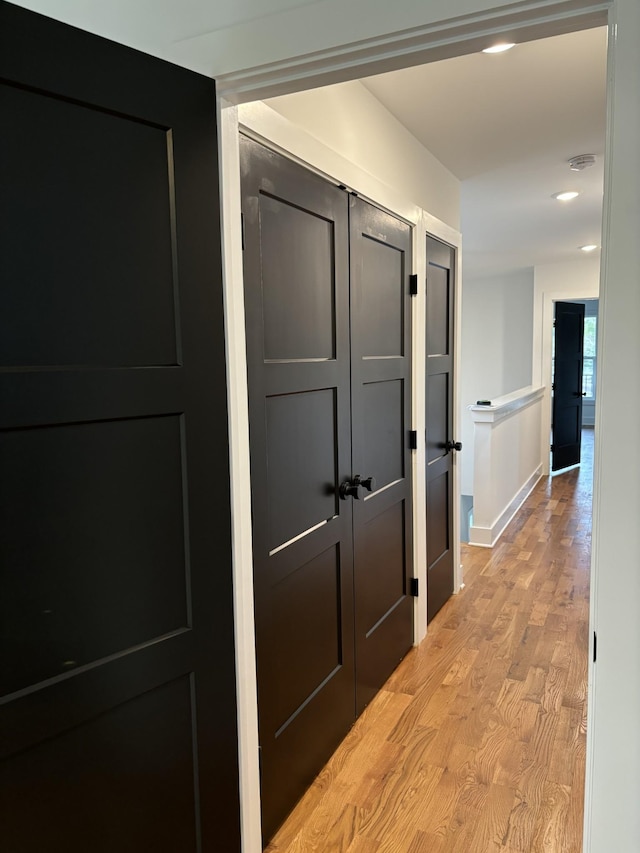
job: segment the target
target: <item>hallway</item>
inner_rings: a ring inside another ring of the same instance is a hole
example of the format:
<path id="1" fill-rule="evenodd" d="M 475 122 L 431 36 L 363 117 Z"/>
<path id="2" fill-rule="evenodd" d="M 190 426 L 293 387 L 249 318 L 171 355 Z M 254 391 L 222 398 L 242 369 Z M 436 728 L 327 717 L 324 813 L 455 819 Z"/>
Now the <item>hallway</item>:
<path id="1" fill-rule="evenodd" d="M 268 853 L 537 853 L 580 853 L 584 790 L 593 442 L 593 430 L 583 431 L 583 465 L 539 483 L 494 550 L 463 546 L 465 589 L 450 600 L 431 623 L 427 639 L 413 649 L 366 710 L 267 849 Z"/>

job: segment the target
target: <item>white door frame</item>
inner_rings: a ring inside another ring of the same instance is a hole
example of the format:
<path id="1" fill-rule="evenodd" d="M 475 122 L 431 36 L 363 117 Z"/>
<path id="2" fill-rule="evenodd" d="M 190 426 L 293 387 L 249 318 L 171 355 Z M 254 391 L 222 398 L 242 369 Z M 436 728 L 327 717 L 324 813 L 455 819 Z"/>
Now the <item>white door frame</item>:
<path id="1" fill-rule="evenodd" d="M 589 301 L 598 300 L 598 295 L 581 295 L 574 292 L 561 291 L 547 291 L 542 294 L 543 299 L 542 310 L 542 339 L 541 366 L 542 378 L 541 383 L 545 388 L 542 404 L 542 424 L 541 447 L 542 470 L 543 476 L 549 476 L 551 472 L 550 438 L 552 431 L 552 399 L 553 367 L 552 360 L 555 311 L 555 303 L 559 301 L 564 302 Z M 599 335 L 599 323 L 598 323 L 597 331 Z"/>
<path id="2" fill-rule="evenodd" d="M 625 13 L 634 20 L 628 0 L 560 0 L 554 3 L 536 0 L 530 3 L 517 2 L 496 12 L 458 18 L 427 27 L 409 40 L 404 33 L 286 62 L 218 78 L 224 285 L 228 371 L 232 522 L 233 526 L 235 618 L 242 842 L 243 853 L 257 853 L 261 850 L 257 712 L 252 581 L 251 518 L 247 392 L 240 214 L 240 193 L 237 104 L 337 82 L 469 52 L 484 46 L 491 35 L 508 33 L 514 41 L 532 40 L 610 22 L 608 149 L 606 166 L 604 244 L 616 234 L 627 247 L 632 239 L 624 224 L 626 200 L 609 195 L 613 152 L 612 138 L 614 125 L 611 107 L 615 93 L 613 77 L 616 43 L 616 13 L 618 5 L 626 2 Z M 597 527 L 600 505 L 600 428 L 596 431 L 596 452 L 594 498 L 594 555 L 592 565 L 594 585 L 597 578 Z M 585 850 L 590 849 L 590 822 L 593 751 L 593 724 L 590 724 L 587 748 L 587 785 L 585 805 Z M 451 239 L 425 221 L 416 226 L 414 245 L 423 244 L 426 230 L 449 243 Z M 619 267 L 603 253 L 601 298 L 606 297 L 607 282 Z M 590 662 L 589 677 L 590 721 L 595 697 L 594 668 Z M 596 623 L 595 594 L 591 597 L 591 627 Z M 600 363 L 606 363 L 606 337 L 603 333 Z M 626 150 L 620 130 L 617 139 L 620 151 Z M 414 389 L 417 411 L 421 389 Z M 602 405 L 598 406 L 596 422 L 601 420 Z M 627 47 L 626 62 L 633 69 Z M 376 192 L 367 195 L 380 202 Z"/>

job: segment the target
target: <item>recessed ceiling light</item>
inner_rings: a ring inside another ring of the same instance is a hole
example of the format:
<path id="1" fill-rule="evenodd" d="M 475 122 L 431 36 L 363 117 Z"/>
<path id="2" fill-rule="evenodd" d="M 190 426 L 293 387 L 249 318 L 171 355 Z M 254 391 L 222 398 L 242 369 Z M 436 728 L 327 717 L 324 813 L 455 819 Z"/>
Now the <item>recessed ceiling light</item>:
<path id="1" fill-rule="evenodd" d="M 481 52 L 488 54 L 492 54 L 504 52 L 514 47 L 516 43 L 502 43 L 486 48 Z"/>
<path id="2" fill-rule="evenodd" d="M 599 247 L 595 244 L 588 244 L 578 247 L 578 248 L 584 252 L 591 252 L 597 249 Z"/>
<path id="3" fill-rule="evenodd" d="M 568 201 L 573 199 L 577 197 L 580 193 L 576 191 L 564 191 L 562 192 L 554 193 L 551 198 L 561 201 Z"/>

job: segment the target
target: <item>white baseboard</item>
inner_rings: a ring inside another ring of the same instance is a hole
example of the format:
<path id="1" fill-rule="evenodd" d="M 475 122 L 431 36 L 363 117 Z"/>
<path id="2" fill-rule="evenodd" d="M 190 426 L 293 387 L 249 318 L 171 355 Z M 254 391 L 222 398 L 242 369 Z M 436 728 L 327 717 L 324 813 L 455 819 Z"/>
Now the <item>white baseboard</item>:
<path id="1" fill-rule="evenodd" d="M 496 543 L 508 525 L 542 477 L 542 466 L 540 464 L 490 527 L 482 527 L 471 525 L 469 531 L 469 545 L 492 548 Z"/>

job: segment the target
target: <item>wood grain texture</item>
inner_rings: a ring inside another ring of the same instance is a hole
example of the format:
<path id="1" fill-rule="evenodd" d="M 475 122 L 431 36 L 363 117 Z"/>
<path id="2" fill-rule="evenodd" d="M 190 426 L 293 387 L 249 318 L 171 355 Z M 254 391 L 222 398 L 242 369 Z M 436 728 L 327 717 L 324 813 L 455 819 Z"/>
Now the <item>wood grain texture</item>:
<path id="1" fill-rule="evenodd" d="M 593 433 L 584 431 L 582 467 L 541 481 L 493 550 L 463 546 L 465 589 L 446 604 L 430 625 L 428 637 L 408 655 L 369 706 L 266 850 L 271 853 L 581 853 L 585 767 L 588 621 Z"/>

